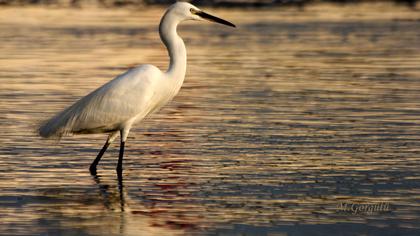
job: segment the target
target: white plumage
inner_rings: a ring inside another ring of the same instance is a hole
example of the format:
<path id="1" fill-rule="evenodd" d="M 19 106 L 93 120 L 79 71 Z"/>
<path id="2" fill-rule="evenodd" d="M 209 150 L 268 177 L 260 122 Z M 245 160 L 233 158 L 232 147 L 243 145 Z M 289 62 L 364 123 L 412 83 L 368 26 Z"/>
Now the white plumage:
<path id="1" fill-rule="evenodd" d="M 41 136 L 45 137 L 58 136 L 60 137 L 67 134 L 90 133 L 102 133 L 114 131 L 122 129 L 128 123 L 141 120 L 143 118 L 161 102 L 160 99 L 153 99 L 156 95 L 161 93 L 167 96 L 170 95 L 162 91 L 164 87 L 159 87 L 160 82 L 164 74 L 154 66 L 149 65 L 145 65 L 130 70 L 114 79 L 82 98 L 71 106 L 58 114 L 43 125 L 39 131 Z"/>
<path id="2" fill-rule="evenodd" d="M 170 59 L 169 69 L 164 73 L 152 65 L 143 65 L 130 70 L 110 81 L 81 99 L 43 124 L 39 129 L 39 134 L 43 137 L 60 137 L 71 134 L 96 133 L 110 133 L 107 141 L 90 168 L 92 174 L 96 174 L 96 166 L 107 148 L 120 132 L 121 138 L 120 154 L 117 169 L 118 176 L 121 177 L 122 171 L 122 161 L 125 141 L 132 125 L 140 121 L 145 117 L 162 107 L 176 95 L 181 87 L 185 77 L 187 56 L 183 40 L 177 35 L 176 28 L 179 23 L 186 20 L 200 20 L 204 19 L 235 27 L 232 23 L 205 13 L 196 7 L 186 2 L 177 2 L 168 8 L 160 23 L 159 30 L 161 39 L 167 48 Z"/>

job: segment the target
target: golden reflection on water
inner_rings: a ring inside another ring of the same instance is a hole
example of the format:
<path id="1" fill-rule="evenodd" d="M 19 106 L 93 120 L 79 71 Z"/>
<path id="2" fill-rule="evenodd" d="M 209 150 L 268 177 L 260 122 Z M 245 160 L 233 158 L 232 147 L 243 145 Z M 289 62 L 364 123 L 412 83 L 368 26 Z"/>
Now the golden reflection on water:
<path id="1" fill-rule="evenodd" d="M 419 14 L 409 9 L 386 4 L 339 5 L 314 5 L 301 10 L 293 8 L 265 9 L 213 9 L 209 11 L 234 22 L 240 27 L 234 30 L 220 26 L 194 22 L 181 26 L 180 33 L 187 44 L 189 63 L 186 82 L 176 100 L 132 131 L 127 145 L 124 182 L 119 185 L 114 172 L 118 147 L 113 145 L 100 164 L 97 178 L 90 176 L 87 169 L 106 137 L 102 135 L 68 137 L 59 143 L 39 139 L 33 131 L 39 122 L 135 64 L 150 63 L 165 69 L 168 59 L 155 30 L 163 9 L 90 9 L 0 8 L 0 79 L 0 127 L 2 131 L 0 138 L 0 201 L 1 231 L 17 234 L 59 234 L 71 230 L 76 234 L 109 235 L 173 235 L 202 232 L 208 234 L 241 234 L 262 235 L 275 232 L 289 234 L 313 230 L 321 232 L 342 232 L 350 229 L 359 233 L 413 233 L 419 231 L 420 210 L 419 157 L 420 71 Z M 370 204 L 386 202 L 391 204 L 391 212 L 368 214 L 354 214 L 337 211 L 339 202 Z"/>

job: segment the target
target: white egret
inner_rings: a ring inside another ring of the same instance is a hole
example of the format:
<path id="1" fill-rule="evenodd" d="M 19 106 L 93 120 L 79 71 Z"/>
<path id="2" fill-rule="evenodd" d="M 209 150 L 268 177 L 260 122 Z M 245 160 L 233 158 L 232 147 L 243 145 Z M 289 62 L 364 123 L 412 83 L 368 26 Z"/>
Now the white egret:
<path id="1" fill-rule="evenodd" d="M 38 130 L 41 137 L 60 137 L 71 134 L 82 134 L 109 133 L 107 140 L 97 156 L 90 166 L 90 172 L 96 175 L 96 166 L 109 146 L 119 134 L 121 139 L 117 171 L 118 176 L 122 177 L 122 167 L 124 148 L 127 137 L 132 126 L 170 101 L 179 91 L 183 83 L 186 71 L 187 58 L 185 44 L 176 31 L 178 23 L 187 20 L 207 20 L 234 27 L 236 26 L 229 22 L 206 13 L 191 4 L 184 2 L 177 2 L 169 7 L 161 20 L 159 27 L 159 33 L 162 41 L 167 48 L 170 59 L 169 67 L 165 73 L 152 65 L 142 65 L 127 71 L 92 92 L 44 123 Z"/>

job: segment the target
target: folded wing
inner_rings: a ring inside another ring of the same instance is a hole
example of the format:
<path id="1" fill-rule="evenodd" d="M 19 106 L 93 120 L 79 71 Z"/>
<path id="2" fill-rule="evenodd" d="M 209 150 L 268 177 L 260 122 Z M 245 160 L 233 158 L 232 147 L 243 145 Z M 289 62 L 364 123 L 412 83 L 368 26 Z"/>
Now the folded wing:
<path id="1" fill-rule="evenodd" d="M 43 137 L 59 137 L 70 134 L 85 133 L 98 133 L 111 132 L 119 129 L 124 123 L 133 118 L 146 115 L 152 109 L 153 103 L 152 98 L 155 91 L 156 82 L 161 75 L 160 70 L 153 66 L 149 65 L 145 65 L 130 70 L 97 89 L 81 99 L 43 124 L 39 129 L 39 134 Z"/>

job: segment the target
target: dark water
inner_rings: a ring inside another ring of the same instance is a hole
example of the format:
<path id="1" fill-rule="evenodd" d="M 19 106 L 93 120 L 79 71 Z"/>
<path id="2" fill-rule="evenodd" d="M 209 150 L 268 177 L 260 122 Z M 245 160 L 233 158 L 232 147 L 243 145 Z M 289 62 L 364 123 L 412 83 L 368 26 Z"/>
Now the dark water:
<path id="1" fill-rule="evenodd" d="M 237 24 L 236 30 L 206 23 L 189 23 L 179 29 L 187 45 L 189 64 L 186 81 L 180 93 L 171 104 L 132 130 L 126 146 L 124 181 L 119 184 L 114 172 L 119 148 L 116 144 L 111 147 L 100 164 L 97 177 L 89 176 L 88 167 L 105 140 L 105 135 L 65 137 L 60 143 L 41 139 L 34 132 L 38 123 L 132 66 L 144 63 L 152 63 L 165 69 L 168 58 L 155 30 L 163 9 L 76 9 L 10 8 L 0 9 L 0 172 L 0 233 L 7 235 L 163 235 L 420 235 L 420 13 L 406 8 L 383 4 L 338 6 L 316 5 L 302 10 L 291 8 L 249 10 L 229 9 L 214 9 L 210 11 Z"/>

